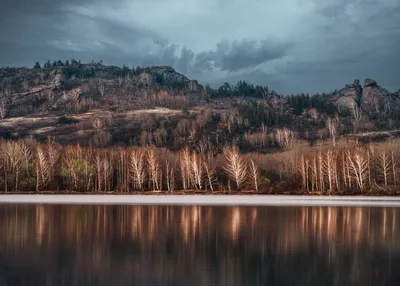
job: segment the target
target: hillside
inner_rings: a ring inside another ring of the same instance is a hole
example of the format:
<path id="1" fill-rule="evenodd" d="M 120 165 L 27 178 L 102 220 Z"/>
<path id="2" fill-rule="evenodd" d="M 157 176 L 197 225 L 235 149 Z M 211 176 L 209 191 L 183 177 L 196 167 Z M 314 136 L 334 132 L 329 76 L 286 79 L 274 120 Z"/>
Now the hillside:
<path id="1" fill-rule="evenodd" d="M 239 82 L 235 85 L 226 84 L 216 89 L 205 87 L 166 66 L 159 67 L 135 68 L 108 66 L 98 63 L 85 64 L 72 60 L 68 66 L 61 62 L 41 68 L 0 68 L 0 136 L 6 138 L 21 138 L 32 136 L 41 142 L 50 136 L 61 144 L 76 143 L 99 146 L 120 145 L 154 145 L 171 149 L 179 149 L 188 144 L 192 146 L 209 145 L 221 151 L 224 145 L 235 143 L 243 150 L 269 152 L 278 147 L 273 133 L 278 129 L 285 127 L 295 131 L 299 137 L 311 142 L 329 137 L 329 131 L 326 127 L 327 118 L 336 118 L 338 135 L 396 129 L 400 127 L 399 93 L 390 93 L 373 80 L 366 79 L 362 87 L 358 80 L 330 94 L 282 96 L 261 86 L 254 86 L 245 82 Z"/>
<path id="2" fill-rule="evenodd" d="M 0 137 L 7 140 L 0 140 L 0 191 L 51 191 L 58 190 L 88 192 L 169 191 L 220 191 L 225 192 L 249 190 L 265 193 L 370 194 L 398 194 L 400 155 L 400 140 L 396 140 L 400 133 L 399 93 L 390 93 L 372 79 L 365 79 L 363 86 L 359 80 L 331 93 L 310 95 L 281 95 L 263 86 L 255 86 L 240 80 L 236 85 L 225 84 L 216 89 L 201 85 L 195 80 L 191 80 L 167 66 L 129 69 L 125 67 L 106 66 L 100 63 L 82 64 L 74 60 L 65 64 L 60 61 L 42 68 L 0 68 Z"/>

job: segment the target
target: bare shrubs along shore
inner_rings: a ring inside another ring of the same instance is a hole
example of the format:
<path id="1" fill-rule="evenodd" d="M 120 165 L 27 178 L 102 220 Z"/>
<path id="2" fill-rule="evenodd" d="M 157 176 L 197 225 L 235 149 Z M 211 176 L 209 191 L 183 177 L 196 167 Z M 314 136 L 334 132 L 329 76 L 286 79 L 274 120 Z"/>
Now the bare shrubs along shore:
<path id="1" fill-rule="evenodd" d="M 120 147 L 100 148 L 84 147 L 77 145 L 60 146 L 51 140 L 41 144 L 32 139 L 13 141 L 0 141 L 0 191 L 5 192 L 82 192 L 93 193 L 116 192 L 173 193 L 225 193 L 237 194 L 249 192 L 275 194 L 338 194 L 345 195 L 360 194 L 369 195 L 374 194 L 397 195 L 400 182 L 400 142 L 395 140 L 382 143 L 366 144 L 335 142 L 334 146 L 329 142 L 311 147 L 307 144 L 296 141 L 291 142 L 290 138 L 281 151 L 269 154 L 253 153 L 242 154 L 236 146 L 226 146 L 218 153 L 202 148 L 191 149 L 187 147 L 175 152 L 163 148 L 147 147 Z"/>

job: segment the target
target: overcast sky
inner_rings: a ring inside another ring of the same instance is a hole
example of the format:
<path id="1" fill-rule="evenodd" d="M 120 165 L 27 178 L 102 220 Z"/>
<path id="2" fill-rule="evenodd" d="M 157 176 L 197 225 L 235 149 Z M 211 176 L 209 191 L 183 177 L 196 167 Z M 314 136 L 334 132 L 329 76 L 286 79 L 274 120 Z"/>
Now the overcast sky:
<path id="1" fill-rule="evenodd" d="M 356 78 L 362 79 L 369 77 L 377 80 L 380 85 L 392 91 L 397 91 L 400 87 L 400 0 L 168 0 L 6 0 L 0 6 L 0 66 L 33 66 L 35 61 L 40 61 L 76 58 L 84 62 L 102 60 L 107 64 L 135 66 L 140 65 L 170 65 L 190 78 L 197 79 L 202 83 L 220 84 L 226 81 L 233 83 L 241 79 L 257 84 L 265 85 L 281 93 L 314 92 L 328 92 L 352 82 Z"/>

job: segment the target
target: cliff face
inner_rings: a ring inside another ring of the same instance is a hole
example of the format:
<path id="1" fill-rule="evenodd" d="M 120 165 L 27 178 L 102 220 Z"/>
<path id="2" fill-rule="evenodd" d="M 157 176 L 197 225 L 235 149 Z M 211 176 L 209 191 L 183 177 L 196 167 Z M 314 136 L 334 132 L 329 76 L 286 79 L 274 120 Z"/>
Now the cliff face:
<path id="1" fill-rule="evenodd" d="M 5 110 L 4 116 L 14 116 L 28 114 L 35 111 L 35 108 L 42 103 L 52 101 L 60 88 L 62 80 L 62 71 L 58 69 L 37 69 L 15 68 L 2 68 L 0 71 L 0 89 L 2 92 L 0 95 L 0 103 Z"/>
<path id="2" fill-rule="evenodd" d="M 203 88 L 196 80 L 191 80 L 167 66 L 145 68 L 138 70 L 128 70 L 114 66 L 107 66 L 100 64 L 82 64 L 76 63 L 66 67 L 42 68 L 35 69 L 21 68 L 0 68 L 0 107 L 4 110 L 3 117 L 19 116 L 41 111 L 49 111 L 59 109 L 69 105 L 90 104 L 100 107 L 105 105 L 109 106 L 111 100 L 121 108 L 132 108 L 133 101 L 141 101 L 139 98 L 150 94 L 155 90 L 178 87 L 185 93 L 203 93 Z"/>

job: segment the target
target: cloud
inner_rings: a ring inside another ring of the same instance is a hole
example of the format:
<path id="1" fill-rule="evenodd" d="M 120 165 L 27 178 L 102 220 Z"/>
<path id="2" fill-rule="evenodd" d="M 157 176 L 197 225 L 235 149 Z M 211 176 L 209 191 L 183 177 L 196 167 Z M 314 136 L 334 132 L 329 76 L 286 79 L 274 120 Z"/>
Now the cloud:
<path id="1" fill-rule="evenodd" d="M 279 92 L 289 93 L 327 91 L 341 87 L 357 78 L 372 77 L 389 90 L 397 90 L 400 82 L 400 27 L 400 2 L 395 0 L 284 0 L 275 2 L 255 0 L 190 0 L 183 2 L 179 0 L 72 0 L 68 1 L 54 0 L 13 0 L 3 4 L 0 13 L 0 25 L 7 28 L 0 29 L 0 65 L 21 65 L 32 66 L 36 60 L 79 58 L 83 61 L 102 60 L 107 64 L 128 65 L 171 65 L 180 72 L 204 82 L 222 83 L 227 80 L 231 81 L 242 78 L 256 84 L 268 85 Z"/>
<path id="2" fill-rule="evenodd" d="M 183 46 L 183 47 L 181 50 L 181 54 L 177 61 L 176 66 L 176 68 L 184 73 L 187 73 L 193 64 L 195 56 L 195 53 L 190 49 L 185 46 Z"/>
<path id="3" fill-rule="evenodd" d="M 245 39 L 240 41 L 233 41 L 232 43 L 222 42 L 218 44 L 216 52 L 214 53 L 216 64 L 215 66 L 227 71 L 237 71 L 246 68 L 256 66 L 271 60 L 282 58 L 286 54 L 289 44 L 279 44 L 276 42 L 264 40 L 261 41 Z"/>
<path id="4" fill-rule="evenodd" d="M 255 67 L 266 62 L 284 57 L 289 47 L 289 43 L 279 44 L 272 42 L 269 44 L 267 40 L 260 41 L 256 40 L 242 39 L 244 40 L 236 40 L 232 42 L 222 41 L 218 43 L 215 50 L 204 51 L 196 55 L 193 67 L 196 70 L 212 71 L 214 69 L 219 69 L 223 71 L 234 72 L 242 70 L 251 67 Z"/>

